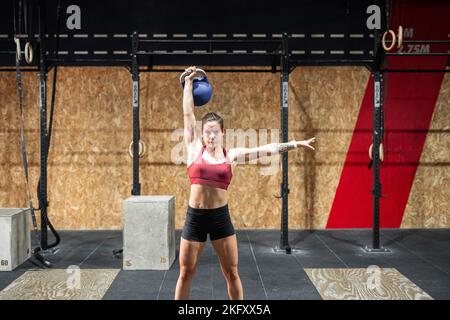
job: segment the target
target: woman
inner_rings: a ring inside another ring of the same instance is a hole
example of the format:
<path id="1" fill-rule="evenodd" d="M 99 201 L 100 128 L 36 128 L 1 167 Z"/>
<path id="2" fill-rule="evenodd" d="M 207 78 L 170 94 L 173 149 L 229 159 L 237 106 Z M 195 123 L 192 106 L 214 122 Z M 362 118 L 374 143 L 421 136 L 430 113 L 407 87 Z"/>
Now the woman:
<path id="1" fill-rule="evenodd" d="M 226 280 L 229 299 L 243 299 L 243 291 L 241 282 L 238 272 L 238 252 L 236 235 L 231 221 L 227 203 L 227 188 L 232 178 L 231 164 L 256 159 L 261 154 L 268 155 L 280 153 L 295 149 L 301 146 L 315 150 L 311 145 L 315 140 L 315 138 L 303 141 L 292 141 L 288 143 L 274 143 L 254 148 L 237 148 L 231 149 L 227 152 L 222 146 L 224 133 L 223 119 L 215 113 L 208 113 L 202 119 L 202 134 L 200 138 L 195 129 L 196 123 L 192 90 L 192 84 L 193 78 L 196 74 L 196 67 L 191 67 L 185 70 L 189 73 L 184 79 L 185 83 L 183 97 L 184 129 L 184 137 L 188 152 L 187 168 L 191 184 L 189 201 L 185 225 L 182 232 L 179 256 L 180 272 L 176 288 L 175 299 L 188 299 L 191 283 L 195 273 L 199 256 L 206 243 L 208 232 L 213 246 L 219 258 L 221 269 Z"/>

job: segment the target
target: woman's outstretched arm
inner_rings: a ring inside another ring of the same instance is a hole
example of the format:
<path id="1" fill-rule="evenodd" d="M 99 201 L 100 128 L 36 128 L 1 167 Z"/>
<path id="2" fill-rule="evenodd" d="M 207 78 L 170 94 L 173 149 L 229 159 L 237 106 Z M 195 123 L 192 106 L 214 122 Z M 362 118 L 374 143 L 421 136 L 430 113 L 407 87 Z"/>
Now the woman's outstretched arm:
<path id="1" fill-rule="evenodd" d="M 270 156 L 275 154 L 279 154 L 302 147 L 307 148 L 314 150 L 316 149 L 312 145 L 315 141 L 315 137 L 307 140 L 303 140 L 299 141 L 293 140 L 287 143 L 273 143 L 253 148 L 234 148 L 229 150 L 229 157 L 231 162 L 243 163 L 260 158 L 266 156 Z"/>

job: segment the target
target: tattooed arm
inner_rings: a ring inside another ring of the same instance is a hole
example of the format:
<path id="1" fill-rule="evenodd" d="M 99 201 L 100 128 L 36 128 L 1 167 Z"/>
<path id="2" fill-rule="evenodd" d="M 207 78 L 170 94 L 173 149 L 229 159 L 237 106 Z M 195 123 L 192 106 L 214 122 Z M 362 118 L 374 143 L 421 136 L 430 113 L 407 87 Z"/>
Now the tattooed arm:
<path id="1" fill-rule="evenodd" d="M 315 150 L 311 144 L 315 142 L 315 137 L 308 140 L 298 141 L 293 140 L 287 143 L 273 143 L 254 148 L 234 148 L 229 150 L 229 158 L 231 162 L 243 163 L 257 159 L 266 156 L 271 156 L 271 155 L 284 153 L 298 148 L 300 146 L 314 150 Z"/>

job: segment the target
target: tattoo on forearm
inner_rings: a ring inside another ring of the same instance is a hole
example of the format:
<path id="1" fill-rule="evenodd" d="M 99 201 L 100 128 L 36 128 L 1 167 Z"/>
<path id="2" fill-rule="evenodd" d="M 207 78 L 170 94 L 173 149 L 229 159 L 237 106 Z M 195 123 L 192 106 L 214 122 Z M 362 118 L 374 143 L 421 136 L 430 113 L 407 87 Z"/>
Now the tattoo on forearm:
<path id="1" fill-rule="evenodd" d="M 280 143 L 282 144 L 278 144 L 277 149 L 278 153 L 283 153 L 293 149 L 295 149 L 295 145 L 294 145 L 291 143 Z"/>

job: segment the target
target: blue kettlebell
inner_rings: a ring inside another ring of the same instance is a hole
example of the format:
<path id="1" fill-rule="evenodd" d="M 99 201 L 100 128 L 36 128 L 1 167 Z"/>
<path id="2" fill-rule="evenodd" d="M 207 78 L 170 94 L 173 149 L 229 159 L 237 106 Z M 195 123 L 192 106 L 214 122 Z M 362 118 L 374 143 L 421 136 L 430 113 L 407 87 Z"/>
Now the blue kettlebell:
<path id="1" fill-rule="evenodd" d="M 194 106 L 199 107 L 204 105 L 210 101 L 212 94 L 212 87 L 208 80 L 206 76 L 206 72 L 201 69 L 196 69 L 196 73 L 200 76 L 193 77 L 193 92 Z M 189 73 L 185 72 L 181 75 L 180 79 L 183 89 L 185 84 L 184 79 Z"/>

